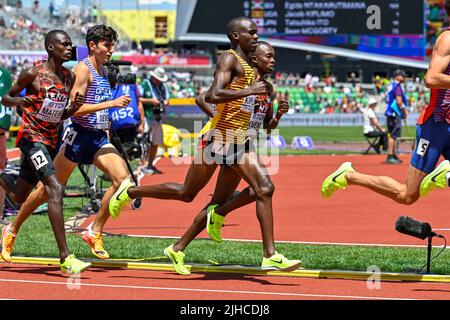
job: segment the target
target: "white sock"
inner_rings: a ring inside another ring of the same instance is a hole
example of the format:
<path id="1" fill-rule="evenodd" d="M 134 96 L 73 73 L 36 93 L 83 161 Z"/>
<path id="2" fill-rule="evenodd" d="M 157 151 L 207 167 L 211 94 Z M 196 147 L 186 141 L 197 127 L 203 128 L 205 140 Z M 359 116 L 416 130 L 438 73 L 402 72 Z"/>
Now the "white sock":
<path id="1" fill-rule="evenodd" d="M 450 173 L 449 171 L 446 175 L 447 182 L 447 186 L 450 187 Z"/>
<path id="2" fill-rule="evenodd" d="M 90 236 L 95 236 L 95 232 L 92 231 L 92 227 L 93 223 L 92 223 L 88 225 L 87 229 Z"/>
<path id="3" fill-rule="evenodd" d="M 17 236 L 9 231 L 10 227 L 10 224 L 9 224 L 6 229 L 6 233 L 11 235 L 15 236 Z"/>

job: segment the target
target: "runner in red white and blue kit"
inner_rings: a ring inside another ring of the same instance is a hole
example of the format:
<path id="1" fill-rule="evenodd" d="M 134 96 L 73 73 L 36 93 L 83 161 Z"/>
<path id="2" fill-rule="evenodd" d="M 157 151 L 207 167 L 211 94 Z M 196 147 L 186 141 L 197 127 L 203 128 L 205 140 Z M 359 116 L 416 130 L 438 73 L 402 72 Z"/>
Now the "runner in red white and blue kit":
<path id="1" fill-rule="evenodd" d="M 420 192 L 421 196 L 425 196 L 431 191 L 436 188 L 442 188 L 450 186 L 450 75 L 450 28 L 443 31 L 436 40 L 429 66 L 425 79 L 426 86 L 431 89 L 431 93 L 430 102 L 428 106 L 422 113 L 419 119 L 417 129 L 417 148 L 412 160 L 412 164 L 416 167 L 421 169 L 429 174 L 423 180 L 420 187 Z M 444 7 L 450 17 L 450 1 L 446 0 Z M 446 159 L 439 166 L 435 167 L 441 155 Z"/>
<path id="2" fill-rule="evenodd" d="M 427 87 L 432 88 L 430 105 L 425 109 L 419 119 L 416 132 L 417 138 L 417 144 L 410 163 L 405 183 L 401 183 L 387 176 L 374 176 L 360 173 L 355 170 L 350 162 L 346 162 L 324 180 L 321 192 L 324 198 L 330 197 L 336 189 L 344 189 L 350 184 L 362 186 L 389 198 L 401 204 L 410 205 L 416 202 L 422 194 L 423 196 L 436 187 L 445 187 L 448 183 L 450 172 L 450 161 L 445 161 L 433 171 L 441 156 L 448 160 L 450 156 L 450 34 L 447 29 L 436 40 L 430 64 L 425 80 Z M 450 0 L 446 0 L 445 5 L 448 14 L 450 15 Z"/>

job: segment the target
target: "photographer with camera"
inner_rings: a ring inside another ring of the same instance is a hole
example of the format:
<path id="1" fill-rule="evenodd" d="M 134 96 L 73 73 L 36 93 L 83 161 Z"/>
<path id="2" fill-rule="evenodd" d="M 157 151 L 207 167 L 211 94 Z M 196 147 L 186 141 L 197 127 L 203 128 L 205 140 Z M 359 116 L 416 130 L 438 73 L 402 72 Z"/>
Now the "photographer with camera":
<path id="1" fill-rule="evenodd" d="M 162 117 L 165 113 L 165 109 L 169 104 L 169 90 L 165 83 L 169 79 L 164 69 L 159 66 L 150 72 L 150 79 L 146 79 L 141 83 L 142 89 L 142 96 L 140 100 L 143 104 L 146 119 L 147 119 L 150 130 L 149 139 L 150 145 L 148 153 L 148 166 L 141 171 L 145 174 L 161 174 L 162 172 L 156 168 L 153 164 L 156 154 L 159 145 L 163 145 Z"/>
<path id="2" fill-rule="evenodd" d="M 120 74 L 119 68 L 114 65 L 108 66 L 108 77 L 112 90 L 113 100 L 122 96 L 130 96 L 130 104 L 125 108 L 118 107 L 109 109 L 109 116 L 111 123 L 111 141 L 119 151 L 123 147 L 124 152 L 129 160 L 141 157 L 142 149 L 137 140 L 143 136 L 144 130 L 145 119 L 143 106 L 140 100 L 140 95 L 136 83 L 136 75 L 132 73 L 124 75 Z"/>

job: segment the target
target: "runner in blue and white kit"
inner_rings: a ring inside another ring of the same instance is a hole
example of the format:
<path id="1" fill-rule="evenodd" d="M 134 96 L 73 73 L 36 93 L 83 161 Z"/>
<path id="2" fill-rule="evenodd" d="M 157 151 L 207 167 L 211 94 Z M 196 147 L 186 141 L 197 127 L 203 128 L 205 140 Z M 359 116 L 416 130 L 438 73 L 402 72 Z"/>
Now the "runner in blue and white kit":
<path id="1" fill-rule="evenodd" d="M 92 164 L 112 178 L 112 185 L 105 193 L 102 199 L 102 204 L 94 222 L 83 235 L 83 239 L 91 248 L 92 253 L 97 257 L 103 259 L 110 258 L 104 247 L 101 231 L 109 216 L 108 202 L 121 184 L 130 183 L 128 170 L 124 161 L 117 150 L 108 140 L 109 116 L 108 108 L 125 107 L 130 103 L 130 96 L 123 96 L 111 101 L 111 89 L 108 81 L 104 64 L 110 60 L 114 45 L 117 41 L 117 34 L 112 28 L 101 25 L 96 25 L 89 29 L 85 39 L 89 49 L 89 55 L 74 68 L 76 79 L 70 95 L 73 100 L 76 92 L 78 92 L 86 97 L 85 102 L 72 116 L 72 123 L 66 129 L 63 136 L 63 144 L 54 161 L 57 176 L 61 184 L 65 185 L 74 169 L 80 164 Z M 22 206 L 19 213 L 23 215 L 31 214 L 40 204 L 47 200 L 46 192 L 42 185 L 38 186 Z"/>

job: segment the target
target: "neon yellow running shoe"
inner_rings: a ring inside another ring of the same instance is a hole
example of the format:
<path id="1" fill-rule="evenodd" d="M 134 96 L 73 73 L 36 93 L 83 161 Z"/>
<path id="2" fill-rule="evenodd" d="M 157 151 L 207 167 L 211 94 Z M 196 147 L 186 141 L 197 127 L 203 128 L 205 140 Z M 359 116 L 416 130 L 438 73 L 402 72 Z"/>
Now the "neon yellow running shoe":
<path id="1" fill-rule="evenodd" d="M 192 273 L 185 267 L 184 263 L 185 253 L 182 251 L 175 252 L 173 249 L 173 245 L 168 246 L 164 251 L 165 256 L 167 256 L 171 261 L 176 272 L 181 275 L 188 275 Z"/>
<path id="2" fill-rule="evenodd" d="M 1 242 L 1 248 L 2 246 L 1 253 L 1 258 L 6 262 L 11 262 L 11 253 L 13 249 L 16 236 L 8 231 L 9 225 L 5 225 L 2 229 Z"/>
<path id="3" fill-rule="evenodd" d="M 321 194 L 323 198 L 330 198 L 334 191 L 340 189 L 344 189 L 348 186 L 347 181 L 345 177 L 348 172 L 353 172 L 355 171 L 353 167 L 351 162 L 345 162 L 334 172 L 325 179 L 322 185 Z"/>
<path id="4" fill-rule="evenodd" d="M 109 208 L 110 216 L 115 219 L 118 218 L 123 207 L 130 203 L 132 200 L 129 196 L 127 192 L 130 187 L 134 186 L 134 185 L 129 179 L 125 179 L 121 184 L 116 192 L 111 198 L 109 202 Z"/>
<path id="5" fill-rule="evenodd" d="M 222 226 L 224 222 L 224 217 L 220 215 L 215 213 L 215 208 L 219 205 L 210 205 L 207 209 L 207 224 L 206 226 L 207 232 L 213 241 L 218 242 L 218 243 L 222 242 L 222 238 L 221 234 Z"/>
<path id="6" fill-rule="evenodd" d="M 302 266 L 303 262 L 300 260 L 290 260 L 288 259 L 283 255 L 279 253 L 275 252 L 276 253 L 269 258 L 264 257 L 261 265 L 261 269 L 264 270 L 273 270 L 286 271 L 288 272 L 293 271 L 297 269 Z"/>
<path id="7" fill-rule="evenodd" d="M 89 268 L 93 264 L 86 262 L 84 262 L 76 258 L 74 254 L 72 254 L 67 257 L 66 258 L 62 264 L 60 264 L 60 268 L 62 272 L 70 274 L 77 274 L 82 272 Z"/>
<path id="8" fill-rule="evenodd" d="M 448 186 L 446 176 L 450 171 L 450 161 L 446 160 L 441 162 L 439 166 L 433 171 L 428 175 L 424 178 L 420 186 L 420 196 L 424 197 L 425 196 L 436 188 L 443 188 Z"/>

